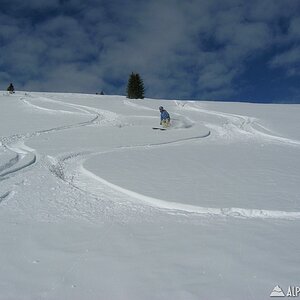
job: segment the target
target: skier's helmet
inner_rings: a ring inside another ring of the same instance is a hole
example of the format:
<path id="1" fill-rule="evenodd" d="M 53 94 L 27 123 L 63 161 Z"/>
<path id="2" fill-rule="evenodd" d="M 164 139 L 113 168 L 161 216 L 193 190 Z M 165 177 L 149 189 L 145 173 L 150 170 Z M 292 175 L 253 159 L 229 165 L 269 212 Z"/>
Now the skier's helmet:
<path id="1" fill-rule="evenodd" d="M 159 110 L 162 111 L 163 109 L 162 105 L 161 107 L 160 105 Z"/>

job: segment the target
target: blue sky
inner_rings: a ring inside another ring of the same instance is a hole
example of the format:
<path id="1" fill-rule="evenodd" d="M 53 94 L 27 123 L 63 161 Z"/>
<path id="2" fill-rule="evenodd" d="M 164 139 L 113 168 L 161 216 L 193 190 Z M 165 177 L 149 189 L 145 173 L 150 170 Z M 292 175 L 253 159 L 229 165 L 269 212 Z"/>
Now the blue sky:
<path id="1" fill-rule="evenodd" d="M 130 72 L 138 72 L 144 80 L 147 97 L 174 99 L 181 99 L 300 103 L 300 0 L 294 0 L 156 0 L 26 0 L 2 0 L 0 16 L 0 88 L 5 89 L 11 81 L 17 90 L 40 91 L 53 91 L 93 93 L 103 91 L 107 94 L 125 94 L 127 80 Z"/>

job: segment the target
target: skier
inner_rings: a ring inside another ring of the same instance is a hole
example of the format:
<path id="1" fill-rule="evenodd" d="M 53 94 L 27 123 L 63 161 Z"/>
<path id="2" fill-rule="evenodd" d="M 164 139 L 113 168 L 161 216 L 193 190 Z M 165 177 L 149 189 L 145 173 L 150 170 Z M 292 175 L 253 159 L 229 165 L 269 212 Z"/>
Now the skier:
<path id="1" fill-rule="evenodd" d="M 168 112 L 161 106 L 160 105 L 159 110 L 161 115 L 161 119 L 160 124 L 161 125 L 165 128 L 170 126 L 170 116 Z"/>

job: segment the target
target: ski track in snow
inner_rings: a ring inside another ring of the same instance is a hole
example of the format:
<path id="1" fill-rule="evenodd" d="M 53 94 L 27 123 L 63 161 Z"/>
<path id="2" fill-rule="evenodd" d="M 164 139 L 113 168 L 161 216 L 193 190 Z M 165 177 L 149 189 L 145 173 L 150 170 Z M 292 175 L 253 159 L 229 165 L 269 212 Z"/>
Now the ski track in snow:
<path id="1" fill-rule="evenodd" d="M 0 166 L 0 181 L 7 179 L 11 175 L 28 167 L 34 164 L 37 158 L 34 150 L 24 145 L 24 136 L 14 136 L 6 138 L 1 138 L 1 146 L 8 152 L 13 154 L 13 158 L 12 158 L 7 162 Z"/>
<path id="2" fill-rule="evenodd" d="M 124 188 L 109 182 L 102 178 L 87 170 L 81 165 L 80 168 L 80 172 L 83 176 L 80 178 L 84 180 L 84 176 L 92 178 L 97 181 L 132 198 L 136 199 L 142 203 L 149 205 L 155 208 L 166 210 L 166 212 L 173 214 L 181 214 L 188 213 L 192 214 L 203 215 L 227 217 L 248 218 L 277 219 L 287 219 L 291 220 L 296 219 L 300 219 L 300 212 L 295 212 L 277 211 L 257 209 L 231 208 L 216 208 L 202 207 L 174 202 L 166 201 L 146 196 Z"/>
<path id="3" fill-rule="evenodd" d="M 185 128 L 186 129 L 192 127 L 195 123 L 195 122 L 186 116 L 181 114 L 175 113 L 173 111 L 172 115 L 171 122 L 172 129 L 181 129 Z M 127 99 L 123 101 L 124 104 L 139 110 L 154 111 L 155 111 L 156 113 L 157 109 L 150 108 L 143 105 L 138 104 L 131 101 Z M 151 116 L 145 116 L 148 118 L 154 118 Z M 177 118 L 172 117 L 176 114 Z"/>
<path id="4" fill-rule="evenodd" d="M 84 168 L 83 165 L 84 161 L 85 161 L 93 156 L 120 151 L 134 150 L 152 147 L 159 147 L 180 145 L 181 144 L 188 141 L 206 137 L 210 135 L 210 130 L 209 133 L 202 136 L 198 136 L 160 143 L 156 143 L 145 145 L 125 146 L 114 149 L 101 152 L 97 152 L 89 153 L 87 157 L 80 159 L 82 160 L 75 159 L 75 162 L 72 161 L 72 154 L 62 159 L 65 165 L 67 160 L 71 160 L 69 168 L 69 174 L 66 174 L 66 170 L 62 170 L 58 173 L 61 173 L 60 178 L 74 185 L 74 178 L 78 176 L 75 186 L 83 191 L 88 192 L 85 188 L 87 182 L 91 179 L 93 180 L 95 186 L 100 184 L 129 197 L 129 199 L 135 199 L 139 202 L 172 214 L 182 214 L 187 213 L 191 214 L 215 216 L 244 218 L 281 219 L 286 219 L 291 220 L 296 219 L 300 219 L 300 212 L 277 211 L 260 209 L 230 208 L 216 208 L 202 207 L 167 201 L 146 196 L 124 188 L 107 181 Z M 215 112 L 211 113 L 223 117 L 228 117 L 230 123 L 233 119 L 235 124 L 241 122 L 240 125 L 234 125 L 232 130 L 236 130 L 243 135 L 246 127 L 245 124 L 249 125 L 249 132 L 252 133 L 251 121 L 248 120 L 248 117 L 226 114 Z M 134 104 L 134 108 L 138 108 L 138 104 Z M 210 111 L 205 111 L 205 113 L 210 113 Z M 125 104 L 129 105 L 128 100 Z M 253 132 L 257 133 L 257 129 Z M 71 182 L 68 178 L 72 178 Z"/>
<path id="5" fill-rule="evenodd" d="M 8 151 L 14 153 L 15 157 L 0 167 L 0 180 L 4 180 L 5 176 L 10 175 L 26 168 L 32 165 L 38 160 L 34 150 L 24 145 L 24 140 L 43 134 L 81 127 L 94 124 L 101 116 L 103 121 L 109 119 L 108 123 L 117 119 L 118 115 L 111 112 L 90 108 L 82 105 L 70 104 L 55 100 L 49 99 L 45 97 L 34 97 L 27 93 L 26 97 L 21 97 L 20 100 L 26 104 L 37 109 L 53 113 L 61 112 L 59 113 L 78 114 L 78 112 L 73 112 L 61 110 L 55 110 L 38 106 L 31 103 L 25 98 L 31 98 L 57 104 L 75 109 L 89 116 L 93 116 L 90 120 L 73 124 L 56 127 L 25 134 L 17 134 L 7 137 L 0 137 L 0 145 Z"/>
<path id="6" fill-rule="evenodd" d="M 4 200 L 5 200 L 15 192 L 7 191 L 9 192 L 6 192 L 2 195 L 0 195 L 0 206 Z"/>
<path id="7" fill-rule="evenodd" d="M 253 117 L 244 116 L 240 115 L 221 112 L 217 111 L 209 110 L 203 108 L 198 104 L 191 102 L 183 103 L 179 101 L 174 101 L 179 109 L 194 111 L 205 114 L 213 115 L 217 117 L 222 118 L 226 121 L 223 126 L 219 126 L 215 124 L 206 123 L 206 126 L 210 128 L 215 132 L 221 137 L 228 136 L 228 134 L 233 133 L 238 137 L 244 138 L 248 136 L 248 137 L 261 138 L 265 141 L 277 142 L 277 143 L 294 146 L 300 146 L 300 141 L 298 140 L 281 137 L 273 134 L 270 130 L 259 124 L 259 120 Z M 259 128 L 263 129 L 265 132 L 258 129 Z"/>
<path id="8" fill-rule="evenodd" d="M 83 152 L 67 154 L 59 158 L 49 157 L 49 170 L 56 176 L 68 184 L 86 193 L 93 193 L 83 187 L 89 186 L 87 182 L 92 181 L 94 186 L 101 184 L 105 190 L 110 189 L 119 193 L 120 198 L 127 196 L 125 200 L 131 201 L 135 199 L 141 204 L 145 204 L 170 214 L 190 214 L 229 217 L 246 218 L 261 218 L 266 219 L 270 218 L 294 220 L 295 219 L 300 219 L 300 212 L 274 211 L 270 210 L 235 208 L 216 208 L 202 207 L 167 201 L 146 196 L 124 188 L 107 181 L 84 168 L 83 165 L 84 161 L 94 156 L 117 151 L 125 151 L 135 149 L 145 149 L 151 147 L 162 147 L 179 145 L 188 142 L 209 136 L 211 132 L 206 133 L 208 134 L 159 143 L 154 143 L 146 145 L 124 146 L 111 150 L 100 152 Z M 92 117 L 89 121 L 82 122 L 34 132 L 34 133 L 22 135 L 15 135 L 1 139 L 2 146 L 16 155 L 0 168 L 0 178 L 16 172 L 34 164 L 36 160 L 35 150 L 24 145 L 24 140 L 41 134 L 95 124 L 105 126 L 106 124 L 111 125 L 116 125 L 119 116 L 112 112 L 89 107 L 83 105 L 67 103 L 42 97 L 35 98 L 38 100 L 42 100 L 68 107 L 77 110 L 78 112 L 63 111 L 40 107 L 32 103 L 23 97 L 20 100 L 29 105 L 49 112 L 76 113 L 86 114 Z M 300 145 L 300 141 L 285 138 L 266 133 L 259 130 L 257 128 L 267 129 L 261 126 L 255 118 L 203 109 L 197 105 L 192 105 L 188 102 L 183 105 L 180 101 L 174 101 L 178 109 L 185 109 L 216 116 L 225 119 L 225 125 L 221 125 L 205 123 L 213 132 L 221 137 L 228 136 L 231 138 L 249 136 L 280 143 L 296 146 Z M 193 121 L 180 114 L 176 114 L 183 123 L 186 129 L 193 125 Z M 153 109 L 133 103 L 126 99 L 123 104 L 142 109 L 153 110 Z M 0 197 L 0 203 L 12 193 L 8 192 Z M 95 123 L 102 117 L 100 124 Z M 28 94 L 28 98 L 33 97 Z"/>
<path id="9" fill-rule="evenodd" d="M 149 108 L 149 107 L 134 103 L 131 101 L 127 99 L 126 98 L 123 102 L 124 104 L 134 108 L 136 108 L 140 110 L 141 109 L 151 111 L 156 111 L 155 109 L 151 108 Z"/>
<path id="10" fill-rule="evenodd" d="M 25 168 L 32 165 L 36 162 L 36 155 L 31 148 L 25 146 L 23 142 L 19 141 L 18 142 L 13 144 L 13 146 L 10 146 L 6 145 L 6 148 L 12 152 L 16 154 L 15 158 L 11 160 L 3 167 L 1 172 L 0 173 L 0 178 L 2 178 L 5 176 L 9 175 Z"/>
<path id="11" fill-rule="evenodd" d="M 230 208 L 218 208 L 202 207 L 167 201 L 146 196 L 121 187 L 110 182 L 96 175 L 83 167 L 83 162 L 88 159 L 87 157 L 78 162 L 75 159 L 75 166 L 72 161 L 71 171 L 72 175 L 68 175 L 64 174 L 64 180 L 69 180 L 66 178 L 72 178 L 72 182 L 68 182 L 74 185 L 73 179 L 77 176 L 76 186 L 83 191 L 88 192 L 85 188 L 87 182 L 91 179 L 95 182 L 129 197 L 129 199 L 134 199 L 143 204 L 145 204 L 171 214 L 190 214 L 227 217 L 246 218 L 275 219 L 285 219 L 289 220 L 300 219 L 300 212 L 277 211 L 260 209 Z M 261 132 L 253 127 L 254 122 L 256 119 L 242 116 L 206 110 L 196 107 L 190 109 L 203 113 L 215 115 L 226 119 L 228 126 L 227 131 L 234 131 L 235 135 L 242 135 L 261 136 L 268 139 L 286 143 L 293 145 L 298 145 L 298 141 L 278 137 Z M 171 141 L 163 143 L 155 143 L 146 145 L 126 146 L 107 151 L 88 154 L 89 157 L 117 151 L 122 151 L 152 147 L 159 147 L 176 145 L 193 140 L 209 136 L 211 132 L 205 135 Z M 144 109 L 144 106 L 139 107 L 139 105 L 126 100 L 125 104 L 138 108 Z M 175 101 L 177 107 L 179 102 Z M 188 120 L 192 123 L 194 121 Z"/>
<path id="12" fill-rule="evenodd" d="M 110 194 L 109 190 L 116 191 L 125 196 L 127 196 L 125 200 L 121 195 L 119 200 L 121 201 L 132 202 L 133 198 L 138 203 L 147 205 L 170 214 L 202 215 L 224 217 L 248 218 L 271 219 L 282 219 L 291 220 L 300 219 L 300 212 L 282 211 L 259 209 L 249 209 L 232 207 L 230 208 L 221 208 L 203 207 L 167 201 L 160 199 L 149 197 L 127 189 L 112 183 L 84 168 L 83 163 L 88 158 L 84 157 L 80 159 L 76 158 L 73 162 L 71 155 L 63 161 L 66 163 L 66 160 L 71 160 L 69 165 L 64 165 L 64 170 L 61 170 L 60 177 L 61 179 L 74 186 L 85 193 L 90 193 L 93 195 L 103 196 L 102 191 L 103 190 L 108 194 Z M 117 151 L 128 150 L 128 148 L 117 149 L 100 153 L 90 153 L 89 157 Z M 132 149 L 136 147 L 131 147 Z"/>
<path id="13" fill-rule="evenodd" d="M 0 175 L 1 177 L 1 173 L 5 170 L 9 169 L 10 168 L 17 163 L 20 159 L 19 154 L 17 154 L 12 158 L 7 161 L 7 162 L 0 166 Z"/>

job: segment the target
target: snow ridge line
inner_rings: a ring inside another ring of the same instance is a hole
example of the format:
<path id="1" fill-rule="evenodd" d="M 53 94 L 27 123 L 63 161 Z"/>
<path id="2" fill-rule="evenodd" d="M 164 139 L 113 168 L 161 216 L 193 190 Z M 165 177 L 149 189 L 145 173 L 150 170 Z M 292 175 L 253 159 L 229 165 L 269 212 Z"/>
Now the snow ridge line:
<path id="1" fill-rule="evenodd" d="M 179 203 L 177 202 L 171 202 L 147 196 L 138 193 L 121 187 L 110 182 L 98 176 L 91 172 L 86 169 L 81 165 L 80 168 L 80 172 L 84 177 L 88 177 L 93 179 L 111 188 L 128 196 L 137 200 L 142 203 L 161 210 L 164 210 L 169 213 L 186 213 L 200 215 L 206 215 L 222 217 L 251 218 L 258 219 L 277 219 L 296 220 L 300 219 L 300 212 L 274 211 L 270 210 L 258 209 L 234 208 L 217 208 L 203 207 Z"/>

